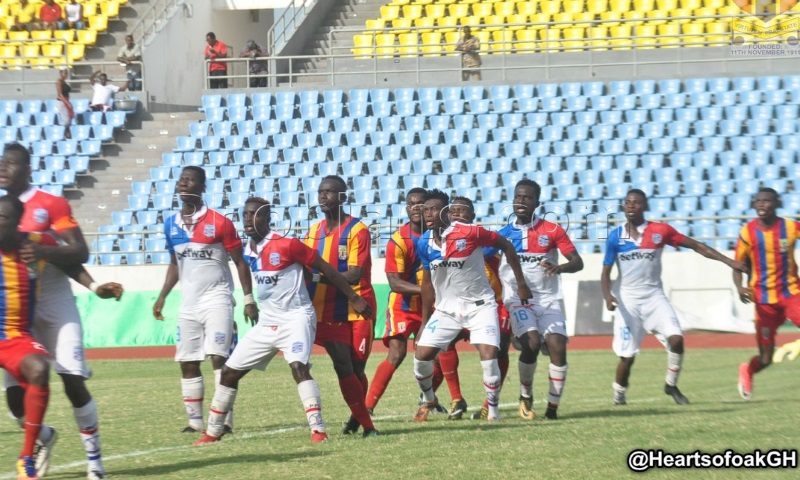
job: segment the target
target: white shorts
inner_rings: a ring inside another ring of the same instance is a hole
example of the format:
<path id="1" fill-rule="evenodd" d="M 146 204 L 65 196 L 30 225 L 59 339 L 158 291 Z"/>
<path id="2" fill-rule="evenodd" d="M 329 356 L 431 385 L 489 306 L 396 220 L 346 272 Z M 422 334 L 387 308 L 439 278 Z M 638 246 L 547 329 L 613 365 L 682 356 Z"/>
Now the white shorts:
<path id="1" fill-rule="evenodd" d="M 268 325 L 260 322 L 247 333 L 239 343 L 226 363 L 228 367 L 237 370 L 249 370 L 253 369 L 264 370 L 277 353 L 281 351 L 287 363 L 299 362 L 303 364 L 308 364 L 316 331 L 316 315 L 303 312 L 291 314 L 291 322 L 279 325 Z"/>
<path id="2" fill-rule="evenodd" d="M 500 342 L 500 336 L 498 316 L 497 312 L 498 306 L 495 301 L 489 301 L 466 314 L 457 316 L 437 310 L 432 315 L 421 334 L 417 343 L 421 346 L 435 347 L 441 349 L 446 349 L 452 340 L 464 329 L 470 330 L 470 344 L 488 344 L 499 348 Z"/>
<path id="3" fill-rule="evenodd" d="M 507 303 L 506 307 L 510 315 L 512 331 L 514 336 L 518 337 L 528 332 L 534 331 L 538 332 L 542 339 L 546 339 L 551 333 L 559 334 L 565 337 L 567 336 L 566 325 L 566 318 L 563 309 L 563 303 L 560 299 L 555 301 L 532 305 L 523 305 L 519 303 Z"/>
<path id="4" fill-rule="evenodd" d="M 614 316 L 614 326 L 613 349 L 617 356 L 629 358 L 637 354 L 641 343 L 648 332 L 654 333 L 661 343 L 665 345 L 668 338 L 672 336 L 682 336 L 683 333 L 676 314 L 664 293 L 657 293 L 650 297 L 641 299 L 624 299 L 618 296 L 618 314 Z"/>
<path id="5" fill-rule="evenodd" d="M 233 333 L 233 305 L 229 302 L 197 309 L 181 309 L 178 315 L 175 362 L 204 361 L 207 356 L 214 355 L 228 358 L 230 351 Z"/>

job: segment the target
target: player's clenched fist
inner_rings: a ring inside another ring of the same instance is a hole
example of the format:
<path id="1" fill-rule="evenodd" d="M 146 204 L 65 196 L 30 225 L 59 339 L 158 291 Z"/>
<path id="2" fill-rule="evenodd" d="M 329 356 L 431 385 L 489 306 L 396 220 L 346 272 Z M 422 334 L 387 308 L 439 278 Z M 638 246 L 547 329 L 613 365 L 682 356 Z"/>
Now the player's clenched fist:
<path id="1" fill-rule="evenodd" d="M 609 294 L 605 297 L 606 307 L 609 311 L 613 311 L 616 310 L 618 304 L 617 300 L 614 296 Z"/>
<path id="2" fill-rule="evenodd" d="M 163 314 L 162 316 L 162 311 L 164 304 L 164 299 L 160 297 L 156 300 L 156 301 L 153 306 L 153 315 L 156 320 L 163 321 L 164 319 Z"/>
<path id="3" fill-rule="evenodd" d="M 95 292 L 97 296 L 104 299 L 108 299 L 113 298 L 118 301 L 121 299 L 124 289 L 122 285 L 118 283 L 114 282 L 109 282 L 100 285 L 96 288 Z"/>
<path id="4" fill-rule="evenodd" d="M 523 281 L 519 284 L 518 291 L 519 298 L 522 304 L 527 304 L 532 297 L 532 293 L 526 282 Z"/>
<path id="5" fill-rule="evenodd" d="M 350 302 L 355 312 L 367 318 L 374 318 L 374 313 L 371 307 L 368 303 L 362 296 L 357 296 L 350 300 Z"/>

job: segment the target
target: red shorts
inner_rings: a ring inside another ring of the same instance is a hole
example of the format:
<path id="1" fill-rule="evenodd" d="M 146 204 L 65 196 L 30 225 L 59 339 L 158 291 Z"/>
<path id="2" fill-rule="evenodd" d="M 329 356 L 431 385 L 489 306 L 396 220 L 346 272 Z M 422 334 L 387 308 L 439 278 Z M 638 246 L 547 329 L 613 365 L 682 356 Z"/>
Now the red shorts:
<path id="1" fill-rule="evenodd" d="M 21 363 L 28 355 L 43 355 L 49 357 L 49 354 L 43 345 L 39 343 L 31 336 L 27 334 L 23 334 L 22 336 L 7 340 L 0 340 L 0 368 L 4 369 L 23 387 L 28 386 L 21 374 Z"/>
<path id="2" fill-rule="evenodd" d="M 796 295 L 782 300 L 776 304 L 756 304 L 756 334 L 758 345 L 774 345 L 774 339 L 776 331 L 787 319 L 796 325 L 800 327 L 800 295 Z"/>
<path id="3" fill-rule="evenodd" d="M 510 320 L 510 316 L 507 310 L 502 303 L 498 303 L 498 316 L 500 332 L 502 336 L 502 334 L 511 335 L 512 333 L 511 325 Z"/>
<path id="4" fill-rule="evenodd" d="M 351 345 L 353 349 L 353 361 L 366 363 L 371 353 L 372 348 L 372 344 L 374 340 L 374 322 L 372 319 L 350 322 L 352 334 L 351 341 Z"/>
<path id="5" fill-rule="evenodd" d="M 388 347 L 390 338 L 397 337 L 409 339 L 410 335 L 416 333 L 421 325 L 421 318 L 419 313 L 402 311 L 395 311 L 391 309 L 387 309 L 386 314 L 386 326 L 382 341 L 384 346 Z"/>
<path id="6" fill-rule="evenodd" d="M 352 336 L 352 329 L 351 322 L 339 322 L 331 323 L 321 322 L 317 324 L 317 329 L 314 343 L 317 345 L 324 346 L 324 343 L 329 342 L 343 343 L 351 346 Z"/>

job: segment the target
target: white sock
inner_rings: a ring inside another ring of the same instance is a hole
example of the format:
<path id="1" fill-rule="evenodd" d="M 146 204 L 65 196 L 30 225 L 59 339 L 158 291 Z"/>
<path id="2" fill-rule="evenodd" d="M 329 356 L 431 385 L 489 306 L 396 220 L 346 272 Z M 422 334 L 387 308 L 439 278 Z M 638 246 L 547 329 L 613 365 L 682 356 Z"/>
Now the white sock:
<path id="1" fill-rule="evenodd" d="M 80 431 L 81 440 L 87 455 L 89 463 L 88 471 L 96 470 L 101 472 L 105 471 L 102 463 L 101 452 L 101 444 L 98 427 L 99 427 L 98 414 L 97 406 L 93 398 L 85 406 L 78 408 L 73 408 L 73 412 L 76 423 Z"/>
<path id="2" fill-rule="evenodd" d="M 53 428 L 47 425 L 42 425 L 40 433 L 38 437 L 38 441 L 42 443 L 47 443 L 51 438 L 53 434 L 54 430 Z"/>
<path id="3" fill-rule="evenodd" d="M 429 403 L 434 401 L 435 397 L 432 386 L 432 379 L 434 371 L 434 366 L 433 361 L 422 361 L 415 358 L 414 361 L 414 373 L 418 384 L 422 392 L 424 401 Z"/>
<path id="4" fill-rule="evenodd" d="M 533 382 L 535 371 L 537 366 L 537 362 L 530 364 L 519 361 L 518 366 L 520 382 L 520 395 L 526 397 L 533 398 Z"/>
<path id="5" fill-rule="evenodd" d="M 312 432 L 325 432 L 325 425 L 322 416 L 320 395 L 318 385 L 314 379 L 301 382 L 297 385 L 298 393 L 302 402 L 307 418 L 308 424 Z"/>
<path id="6" fill-rule="evenodd" d="M 667 371 L 665 380 L 667 385 L 672 386 L 677 385 L 679 375 L 681 371 L 683 358 L 683 354 L 679 354 L 667 351 Z"/>
<path id="7" fill-rule="evenodd" d="M 550 386 L 548 398 L 548 403 L 555 405 L 559 405 L 566 379 L 568 366 L 566 365 L 560 367 L 550 363 L 549 366 L 549 386 Z"/>
<path id="8" fill-rule="evenodd" d="M 499 366 L 496 359 L 480 361 L 483 369 L 483 378 L 489 412 L 488 416 L 495 419 L 499 418 L 499 409 L 498 409 L 501 384 L 500 379 L 501 378 Z"/>
<path id="9" fill-rule="evenodd" d="M 232 429 L 233 429 L 234 413 L 234 409 L 232 405 L 225 419 L 224 424 Z M 214 369 L 215 384 L 215 388 L 219 387 L 221 380 L 221 369 Z"/>
<path id="10" fill-rule="evenodd" d="M 203 409 L 204 387 L 203 376 L 190 379 L 181 379 L 182 395 L 185 408 L 188 416 L 189 426 L 198 431 L 203 431 L 203 417 L 204 413 Z"/>
<path id="11" fill-rule="evenodd" d="M 211 436 L 218 437 L 222 436 L 224 431 L 225 419 L 228 413 L 233 406 L 236 398 L 237 390 L 226 386 L 217 385 L 213 399 L 210 407 L 206 434 Z"/>
<path id="12" fill-rule="evenodd" d="M 628 387 L 624 387 L 619 384 L 615 382 L 611 385 L 613 389 L 616 393 L 625 394 L 628 389 Z"/>

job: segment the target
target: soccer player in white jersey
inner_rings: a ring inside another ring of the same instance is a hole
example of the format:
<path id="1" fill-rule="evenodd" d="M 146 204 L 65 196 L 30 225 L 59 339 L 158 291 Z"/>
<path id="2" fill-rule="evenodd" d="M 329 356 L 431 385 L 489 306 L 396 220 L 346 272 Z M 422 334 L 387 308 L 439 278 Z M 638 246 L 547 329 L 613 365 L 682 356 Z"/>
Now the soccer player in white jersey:
<path id="1" fill-rule="evenodd" d="M 601 278 L 601 283 L 607 309 L 613 311 L 619 308 L 619 314 L 614 318 L 613 350 L 620 358 L 613 387 L 615 405 L 626 405 L 626 392 L 629 386 L 630 371 L 642 340 L 648 332 L 653 332 L 667 349 L 667 371 L 664 391 L 679 405 L 689 404 L 689 400 L 681 393 L 677 386 L 684 353 L 683 335 L 675 312 L 664 293 L 661 278 L 661 256 L 665 245 L 689 248 L 708 258 L 722 262 L 735 270 L 746 272 L 746 265 L 725 256 L 719 252 L 678 232 L 672 227 L 664 223 L 646 221 L 644 215 L 647 208 L 647 198 L 645 193 L 638 189 L 631 189 L 624 199 L 623 207 L 627 222 L 611 231 L 606 243 L 606 250 Z M 619 276 L 612 289 L 611 271 L 615 262 L 618 268 Z"/>
<path id="2" fill-rule="evenodd" d="M 206 180 L 205 169 L 189 165 L 182 170 L 176 189 L 183 203 L 180 213 L 170 217 L 165 222 L 165 233 L 171 260 L 161 292 L 153 307 L 153 316 L 163 322 L 162 310 L 167 296 L 180 279 L 181 283 L 182 304 L 178 316 L 175 361 L 180 362 L 182 377 L 182 395 L 189 422 L 183 433 L 203 432 L 203 414 L 204 384 L 199 364 L 210 356 L 215 378 L 215 385 L 219 385 L 222 367 L 229 353 L 232 340 L 233 318 L 233 281 L 228 263 L 229 254 L 235 265 L 244 292 L 245 318 L 254 324 L 259 315 L 252 293 L 250 270 L 242 255 L 242 243 L 232 222 L 221 214 L 206 207 L 202 200 Z M 229 417 L 226 427 L 227 433 L 232 432 L 232 422 Z"/>
<path id="3" fill-rule="evenodd" d="M 557 419 L 557 411 L 566 381 L 568 367 L 566 359 L 567 332 L 559 274 L 577 272 L 583 269 L 583 261 L 566 232 L 561 226 L 534 215 L 539 203 L 541 188 L 535 181 L 524 179 L 517 183 L 514 190 L 513 205 L 516 221 L 505 226 L 498 233 L 512 243 L 519 257 L 523 272 L 533 295 L 532 301 L 524 305 L 517 296 L 517 286 L 515 277 L 505 257 L 501 258 L 499 274 L 503 287 L 503 301 L 511 317 L 511 327 L 522 349 L 518 365 L 520 377 L 520 396 L 519 415 L 526 420 L 532 420 L 536 417 L 533 405 L 533 383 L 539 350 L 550 356 L 548 405 L 544 418 Z M 558 251 L 567 259 L 566 263 L 558 264 Z"/>
<path id="4" fill-rule="evenodd" d="M 424 208 L 424 217 L 428 230 L 419 240 L 417 248 L 423 265 L 423 277 L 421 289 L 422 305 L 422 323 L 414 360 L 414 372 L 424 400 L 414 417 L 414 421 L 427 421 L 428 413 L 439 404 L 432 387 L 433 361 L 439 351 L 447 348 L 450 342 L 465 328 L 470 331 L 470 339 L 480 355 L 489 412 L 486 420 L 493 422 L 500 420 L 498 407 L 500 388 L 500 373 L 497 358 L 500 336 L 495 295 L 487 279 L 482 247 L 496 247 L 505 254 L 517 280 L 520 301 L 526 303 L 531 297 L 514 246 L 496 233 L 475 225 L 463 223 L 459 219 L 470 218 L 473 207 L 468 199 L 460 198 L 448 207 L 448 195 L 436 189 L 427 192 Z"/>
<path id="5" fill-rule="evenodd" d="M 304 269 L 309 266 L 322 272 L 330 282 L 347 296 L 355 311 L 363 315 L 372 314 L 366 301 L 355 293 L 345 278 L 313 250 L 294 237 L 287 237 L 269 230 L 270 204 L 261 198 L 251 198 L 246 201 L 243 216 L 244 229 L 250 240 L 246 245 L 244 255 L 255 277 L 259 310 L 259 322 L 241 341 L 222 369 L 222 378 L 211 403 L 207 432 L 193 445 L 202 445 L 218 441 L 224 432 L 224 419 L 235 400 L 239 381 L 253 368 L 264 370 L 279 350 L 291 368 L 311 431 L 311 443 L 321 443 L 328 439 L 322 417 L 319 388 L 309 371 L 308 361 L 313 346 L 317 323 L 317 317 L 304 282 Z"/>

